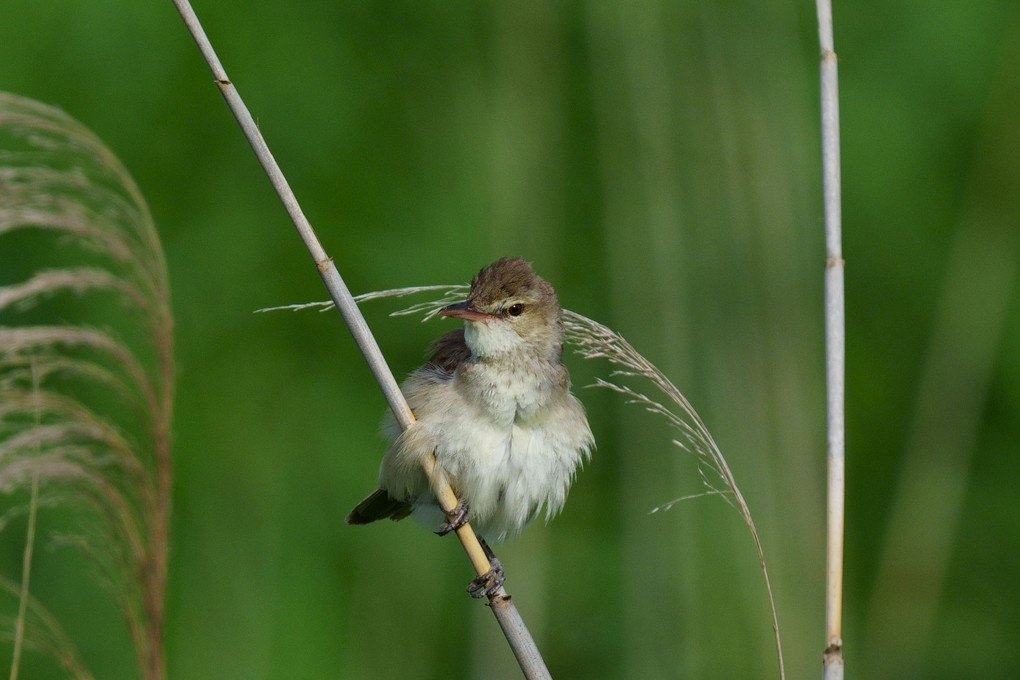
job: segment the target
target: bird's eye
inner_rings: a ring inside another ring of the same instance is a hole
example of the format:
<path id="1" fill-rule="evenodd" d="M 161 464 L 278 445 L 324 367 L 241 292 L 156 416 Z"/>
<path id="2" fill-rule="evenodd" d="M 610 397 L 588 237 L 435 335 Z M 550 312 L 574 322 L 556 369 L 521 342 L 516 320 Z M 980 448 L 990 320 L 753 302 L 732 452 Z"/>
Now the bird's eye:
<path id="1" fill-rule="evenodd" d="M 508 314 L 515 317 L 520 315 L 523 311 L 524 307 L 521 303 L 515 303 L 507 309 Z"/>

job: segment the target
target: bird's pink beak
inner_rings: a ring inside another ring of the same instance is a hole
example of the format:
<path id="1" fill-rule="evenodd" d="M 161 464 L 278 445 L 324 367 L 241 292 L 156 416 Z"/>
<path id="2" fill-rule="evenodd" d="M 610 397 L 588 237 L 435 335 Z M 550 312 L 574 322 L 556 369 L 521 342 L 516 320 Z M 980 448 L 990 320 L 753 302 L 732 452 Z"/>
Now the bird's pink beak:
<path id="1" fill-rule="evenodd" d="M 473 308 L 468 301 L 463 302 L 448 306 L 439 311 L 439 315 L 444 317 L 457 318 L 476 322 L 480 321 L 497 320 L 499 317 Z"/>

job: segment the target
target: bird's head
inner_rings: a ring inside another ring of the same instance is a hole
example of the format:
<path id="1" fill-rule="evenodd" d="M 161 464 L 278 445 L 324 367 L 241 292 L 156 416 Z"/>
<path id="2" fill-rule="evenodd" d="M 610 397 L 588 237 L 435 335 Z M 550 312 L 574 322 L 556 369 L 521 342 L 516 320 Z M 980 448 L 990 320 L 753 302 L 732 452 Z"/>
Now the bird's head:
<path id="1" fill-rule="evenodd" d="M 543 355 L 561 352 L 563 334 L 560 307 L 555 293 L 551 285 L 533 272 L 529 263 L 520 258 L 502 258 L 480 270 L 473 280 L 467 300 L 447 307 L 440 311 L 441 316 L 464 319 L 465 323 L 465 340 L 473 355 L 485 358 L 507 353 L 524 352 Z"/>

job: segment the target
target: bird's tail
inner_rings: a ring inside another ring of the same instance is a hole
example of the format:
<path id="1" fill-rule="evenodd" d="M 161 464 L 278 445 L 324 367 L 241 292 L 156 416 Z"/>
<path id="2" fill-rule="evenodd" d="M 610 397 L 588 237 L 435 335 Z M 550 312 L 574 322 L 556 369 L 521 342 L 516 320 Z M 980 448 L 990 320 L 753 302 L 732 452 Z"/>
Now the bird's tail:
<path id="1" fill-rule="evenodd" d="M 397 521 L 411 515 L 412 506 L 407 502 L 395 499 L 383 489 L 377 489 L 357 505 L 344 519 L 347 524 L 356 525 L 367 524 L 385 518 Z"/>

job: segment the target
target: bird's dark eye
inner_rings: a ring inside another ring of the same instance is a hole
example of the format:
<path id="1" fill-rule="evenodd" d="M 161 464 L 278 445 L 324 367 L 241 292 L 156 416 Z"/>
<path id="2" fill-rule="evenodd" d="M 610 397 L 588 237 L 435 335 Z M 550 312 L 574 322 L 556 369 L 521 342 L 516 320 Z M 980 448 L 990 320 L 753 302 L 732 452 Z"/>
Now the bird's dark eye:
<path id="1" fill-rule="evenodd" d="M 520 315 L 523 311 L 524 307 L 521 303 L 515 303 L 508 308 L 507 311 L 508 314 L 515 317 Z"/>

